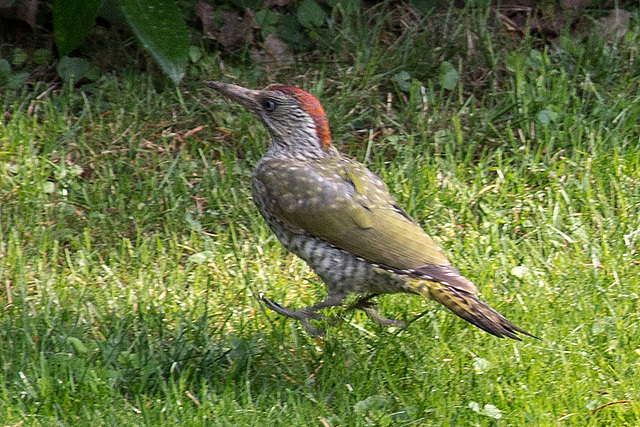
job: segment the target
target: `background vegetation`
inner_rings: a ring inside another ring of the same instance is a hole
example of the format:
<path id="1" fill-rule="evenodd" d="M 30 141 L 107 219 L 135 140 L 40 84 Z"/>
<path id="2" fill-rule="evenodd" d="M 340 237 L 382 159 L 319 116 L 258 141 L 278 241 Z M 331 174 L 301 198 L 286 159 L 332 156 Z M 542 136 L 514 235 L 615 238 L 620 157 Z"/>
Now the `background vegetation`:
<path id="1" fill-rule="evenodd" d="M 132 33 L 95 29 L 82 48 L 83 57 L 97 72 L 81 79 L 61 79 L 54 70 L 59 63 L 32 46 L 12 39 L 1 47 L 12 76 L 24 72 L 22 84 L 5 86 L 0 95 L 0 362 L 0 419 L 4 425 L 264 425 L 636 425 L 640 423 L 639 380 L 640 104 L 639 23 L 636 9 L 622 28 L 603 24 L 601 11 L 585 15 L 595 30 L 580 34 L 569 28 L 552 37 L 531 27 L 507 26 L 494 9 L 468 7 L 419 17 L 412 9 L 383 4 L 345 14 L 327 15 L 327 46 L 261 63 L 248 46 L 236 52 L 212 53 L 207 40 L 194 47 L 183 83 L 177 88 L 135 44 Z M 273 82 L 296 84 L 318 95 L 328 113 L 335 142 L 344 153 L 363 162 L 386 180 L 395 196 L 448 253 L 455 264 L 480 287 L 482 298 L 541 339 L 512 342 L 494 338 L 429 302 L 403 295 L 381 297 L 381 312 L 408 322 L 407 330 L 382 329 L 360 313 L 332 310 L 341 321 L 327 325 L 326 340 L 312 340 L 296 323 L 267 311 L 255 298 L 261 292 L 297 308 L 322 296 L 322 285 L 302 261 L 287 253 L 272 235 L 250 200 L 249 175 L 268 144 L 266 132 L 248 112 L 227 104 L 201 85 L 206 78 L 260 87 Z"/>

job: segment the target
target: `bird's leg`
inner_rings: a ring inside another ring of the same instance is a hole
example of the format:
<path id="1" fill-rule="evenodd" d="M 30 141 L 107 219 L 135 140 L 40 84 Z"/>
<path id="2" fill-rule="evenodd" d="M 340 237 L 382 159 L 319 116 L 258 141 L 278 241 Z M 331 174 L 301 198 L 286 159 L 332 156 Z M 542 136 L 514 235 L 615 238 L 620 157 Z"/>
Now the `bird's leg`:
<path id="1" fill-rule="evenodd" d="M 346 296 L 341 294 L 330 294 L 326 299 L 315 304 L 300 310 L 292 310 L 284 306 L 269 299 L 263 295 L 260 296 L 261 300 L 272 310 L 280 314 L 300 321 L 310 335 L 315 336 L 320 336 L 324 335 L 324 331 L 313 327 L 310 323 L 308 319 L 321 319 L 327 317 L 321 313 L 317 313 L 318 310 L 335 306 L 342 303 Z"/>
<path id="2" fill-rule="evenodd" d="M 350 308 L 353 309 L 359 309 L 363 311 L 373 320 L 384 326 L 393 326 L 403 328 L 407 325 L 402 321 L 394 319 L 390 319 L 386 318 L 378 313 L 373 307 L 375 307 L 376 303 L 371 301 L 370 300 L 379 295 L 374 293 L 361 298 L 356 301 Z"/>

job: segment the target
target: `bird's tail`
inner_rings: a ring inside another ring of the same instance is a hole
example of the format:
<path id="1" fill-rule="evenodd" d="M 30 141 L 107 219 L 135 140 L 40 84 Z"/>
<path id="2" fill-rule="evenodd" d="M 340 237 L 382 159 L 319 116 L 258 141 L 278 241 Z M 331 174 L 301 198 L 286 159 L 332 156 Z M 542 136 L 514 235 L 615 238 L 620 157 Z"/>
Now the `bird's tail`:
<path id="1" fill-rule="evenodd" d="M 520 333 L 534 338 L 538 338 L 512 323 L 488 305 L 481 301 L 473 294 L 442 283 L 420 280 L 411 280 L 410 286 L 413 291 L 427 298 L 436 300 L 461 318 L 478 327 L 500 338 L 506 337 L 517 340 L 521 340 L 516 333 Z"/>

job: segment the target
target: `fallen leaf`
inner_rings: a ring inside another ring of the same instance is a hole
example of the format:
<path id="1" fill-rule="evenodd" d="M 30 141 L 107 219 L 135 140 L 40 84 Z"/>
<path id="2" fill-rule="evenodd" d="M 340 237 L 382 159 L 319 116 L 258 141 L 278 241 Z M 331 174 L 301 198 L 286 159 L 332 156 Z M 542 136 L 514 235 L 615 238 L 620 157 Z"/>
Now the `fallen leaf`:
<path id="1" fill-rule="evenodd" d="M 265 42 L 259 45 L 263 48 L 261 49 L 254 48 L 251 52 L 252 58 L 254 61 L 262 63 L 275 62 L 279 64 L 287 64 L 293 62 L 293 56 L 288 45 L 277 37 L 276 34 L 270 34 L 265 37 Z"/>
<path id="2" fill-rule="evenodd" d="M 244 18 L 237 11 L 223 11 L 222 15 L 224 23 L 220 26 L 216 25 L 217 12 L 213 10 L 212 6 L 202 1 L 197 4 L 197 16 L 202 23 L 203 33 L 204 38 L 215 40 L 223 46 L 227 51 L 233 51 L 253 42 L 253 30 L 258 27 L 253 17 L 253 13 L 250 9 L 246 9 Z"/>
<path id="3" fill-rule="evenodd" d="M 630 12 L 623 9 L 613 9 L 609 15 L 600 19 L 599 22 L 603 27 L 605 36 L 609 39 L 613 39 L 622 37 L 626 34 L 631 14 Z"/>
<path id="4" fill-rule="evenodd" d="M 263 5 L 263 8 L 268 8 L 276 6 L 277 7 L 282 7 L 287 5 L 293 1 L 294 0 L 266 0 Z"/>
<path id="5" fill-rule="evenodd" d="M 204 1 L 198 1 L 196 8 L 196 17 L 200 20 L 202 24 L 203 34 L 204 38 L 215 39 L 214 30 L 215 32 L 216 27 L 214 23 L 215 15 L 213 8 L 210 4 Z"/>
<path id="6" fill-rule="evenodd" d="M 39 0 L 25 0 L 21 1 L 9 0 L 0 0 L 0 17 L 3 17 L 11 19 L 17 19 L 26 22 L 30 27 L 35 28 L 36 26 L 36 18 L 38 11 Z"/>
<path id="7" fill-rule="evenodd" d="M 584 9 L 593 6 L 593 0 L 561 0 L 560 5 L 561 9 Z"/>

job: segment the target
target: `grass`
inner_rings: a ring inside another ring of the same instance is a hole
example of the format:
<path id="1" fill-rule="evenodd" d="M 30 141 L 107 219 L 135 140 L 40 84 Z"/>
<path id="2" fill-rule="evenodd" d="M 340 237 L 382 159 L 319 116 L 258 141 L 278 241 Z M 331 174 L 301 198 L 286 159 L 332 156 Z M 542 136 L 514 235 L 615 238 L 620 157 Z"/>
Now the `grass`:
<path id="1" fill-rule="evenodd" d="M 254 298 L 261 292 L 295 307 L 305 306 L 323 295 L 322 285 L 302 261 L 283 250 L 250 201 L 249 180 L 252 167 L 267 147 L 267 133 L 247 111 L 228 105 L 199 85 L 205 78 L 230 80 L 252 87 L 264 86 L 259 67 L 221 66 L 217 56 L 206 58 L 201 70 L 176 91 L 161 76 L 129 74 L 107 75 L 83 90 L 66 87 L 45 94 L 45 85 L 1 95 L 4 117 L 0 126 L 0 418 L 4 425 L 266 425 L 636 425 L 640 423 L 639 271 L 640 217 L 640 85 L 636 56 L 639 41 L 637 19 L 625 38 L 610 44 L 596 36 L 580 42 L 564 38 L 548 48 L 529 37 L 516 46 L 486 26 L 486 17 L 472 15 L 435 36 L 428 31 L 407 34 L 389 51 L 377 36 L 385 32 L 388 23 L 380 13 L 374 26 L 358 28 L 359 34 L 338 32 L 335 49 L 343 55 L 341 62 L 318 64 L 317 74 L 293 67 L 279 71 L 272 79 L 296 83 L 318 94 L 328 112 L 336 145 L 383 177 L 396 197 L 449 254 L 453 262 L 480 287 L 482 299 L 542 339 L 517 342 L 496 339 L 431 303 L 414 296 L 388 296 L 380 299 L 382 312 L 409 322 L 407 330 L 385 330 L 358 313 L 335 311 L 345 320 L 329 326 L 325 341 L 311 339 L 298 324 L 269 312 Z M 439 87 L 436 64 L 444 59 L 457 66 L 460 77 L 453 91 Z M 474 52 L 459 58 L 452 53 L 470 33 L 476 41 Z M 403 89 L 393 77 L 403 70 L 412 77 Z"/>

